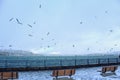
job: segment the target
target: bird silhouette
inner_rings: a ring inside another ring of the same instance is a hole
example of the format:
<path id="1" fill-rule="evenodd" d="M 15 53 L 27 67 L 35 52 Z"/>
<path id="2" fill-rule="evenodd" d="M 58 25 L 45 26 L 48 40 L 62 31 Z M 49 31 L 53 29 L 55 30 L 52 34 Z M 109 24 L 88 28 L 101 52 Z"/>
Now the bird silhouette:
<path id="1" fill-rule="evenodd" d="M 95 42 L 98 43 L 98 41 Z"/>
<path id="2" fill-rule="evenodd" d="M 32 28 L 32 25 L 28 24 L 27 25 Z"/>
<path id="3" fill-rule="evenodd" d="M 87 48 L 88 52 L 90 49 L 91 48 Z"/>
<path id="4" fill-rule="evenodd" d="M 108 13 L 108 11 L 105 11 L 105 13 Z"/>
<path id="5" fill-rule="evenodd" d="M 47 37 L 50 33 L 49 31 L 47 34 Z"/>
<path id="6" fill-rule="evenodd" d="M 33 37 L 33 35 L 29 34 L 28 35 L 28 36 Z"/>
<path id="7" fill-rule="evenodd" d="M 113 30 L 108 30 L 111 32 L 113 32 Z"/>
<path id="8" fill-rule="evenodd" d="M 56 43 L 53 44 L 56 45 Z"/>
<path id="9" fill-rule="evenodd" d="M 94 16 L 95 19 L 97 19 L 97 16 Z"/>
<path id="10" fill-rule="evenodd" d="M 50 46 L 46 46 L 49 48 L 50 48 Z"/>
<path id="11" fill-rule="evenodd" d="M 41 40 L 44 40 L 42 37 Z"/>
<path id="12" fill-rule="evenodd" d="M 17 23 L 22 25 L 22 23 L 16 18 Z"/>
<path id="13" fill-rule="evenodd" d="M 32 23 L 35 24 L 36 24 L 36 22 Z"/>
<path id="14" fill-rule="evenodd" d="M 80 20 L 80 24 L 83 24 L 82 20 L 81 22 Z"/>
<path id="15" fill-rule="evenodd" d="M 40 3 L 39 8 L 41 8 L 41 4 Z"/>
<path id="16" fill-rule="evenodd" d="M 9 45 L 9 47 L 12 47 L 12 45 Z"/>
<path id="17" fill-rule="evenodd" d="M 11 19 L 8 20 L 11 21 L 15 18 L 11 18 Z"/>
<path id="18" fill-rule="evenodd" d="M 55 39 L 52 39 L 53 42 Z"/>
<path id="19" fill-rule="evenodd" d="M 74 47 L 75 47 L 75 45 L 71 45 Z"/>
<path id="20" fill-rule="evenodd" d="M 117 46 L 117 44 L 114 44 L 114 46 Z"/>

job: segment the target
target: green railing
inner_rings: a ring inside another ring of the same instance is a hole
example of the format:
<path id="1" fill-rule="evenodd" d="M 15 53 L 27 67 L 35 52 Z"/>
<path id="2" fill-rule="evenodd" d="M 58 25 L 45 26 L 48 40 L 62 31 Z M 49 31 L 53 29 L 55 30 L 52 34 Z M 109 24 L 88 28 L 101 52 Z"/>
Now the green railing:
<path id="1" fill-rule="evenodd" d="M 6 58 L 8 59 L 0 59 L 0 68 L 22 68 L 31 67 L 29 68 L 36 67 L 51 67 L 66 66 L 73 66 L 88 65 L 103 64 L 119 63 L 120 63 L 120 58 L 100 58 L 86 59 L 72 58 L 66 58 L 68 59 L 64 58 L 56 58 L 58 59 L 52 58 L 53 59 L 47 58 L 32 59 L 26 59 L 28 58 L 24 59 L 23 58 L 19 59 L 21 58 L 17 59 L 16 58 L 14 59 L 10 59 Z"/>

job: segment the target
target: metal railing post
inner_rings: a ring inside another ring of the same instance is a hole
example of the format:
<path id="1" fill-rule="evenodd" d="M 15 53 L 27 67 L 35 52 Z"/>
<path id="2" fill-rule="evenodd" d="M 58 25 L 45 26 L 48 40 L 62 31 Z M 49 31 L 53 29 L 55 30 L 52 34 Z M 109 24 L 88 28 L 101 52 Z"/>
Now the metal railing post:
<path id="1" fill-rule="evenodd" d="M 87 65 L 89 65 L 89 59 L 87 59 Z"/>
<path id="2" fill-rule="evenodd" d="M 75 67 L 76 65 L 76 58 L 75 60 Z"/>
<path id="3" fill-rule="evenodd" d="M 116 58 L 116 62 L 118 65 L 118 58 Z"/>
<path id="4" fill-rule="evenodd" d="M 107 59 L 108 61 L 108 65 L 109 63 L 109 58 Z"/>
<path id="5" fill-rule="evenodd" d="M 60 61 L 60 67 L 62 67 L 62 58 Z"/>
<path id="6" fill-rule="evenodd" d="M 46 67 L 46 60 L 44 58 L 44 67 Z"/>
<path id="7" fill-rule="evenodd" d="M 5 68 L 8 68 L 7 63 L 9 61 L 5 60 Z"/>
<path id="8" fill-rule="evenodd" d="M 98 59 L 98 65 L 100 65 L 100 59 Z"/>

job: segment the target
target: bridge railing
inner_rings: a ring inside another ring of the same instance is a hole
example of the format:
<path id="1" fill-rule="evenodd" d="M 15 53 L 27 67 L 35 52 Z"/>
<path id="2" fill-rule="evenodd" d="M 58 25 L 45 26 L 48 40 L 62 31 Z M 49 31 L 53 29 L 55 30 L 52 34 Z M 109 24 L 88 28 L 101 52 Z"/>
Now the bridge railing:
<path id="1" fill-rule="evenodd" d="M 56 59 L 58 60 L 54 59 L 46 59 L 32 60 L 0 60 L 0 68 L 21 68 L 32 67 L 30 68 L 35 67 L 50 67 L 65 66 L 73 66 L 88 65 L 103 64 L 109 64 L 114 63 L 119 64 L 120 63 L 120 59 L 118 58 L 106 58 L 102 59 L 103 58 L 99 59 L 66 59 L 68 60 L 64 59 Z"/>

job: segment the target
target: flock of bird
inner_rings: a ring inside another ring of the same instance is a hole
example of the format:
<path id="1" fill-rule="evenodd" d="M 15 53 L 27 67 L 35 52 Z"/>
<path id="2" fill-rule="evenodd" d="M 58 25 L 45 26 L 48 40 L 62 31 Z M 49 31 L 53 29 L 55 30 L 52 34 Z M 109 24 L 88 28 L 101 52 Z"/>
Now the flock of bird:
<path id="1" fill-rule="evenodd" d="M 15 20 L 17 24 L 22 25 L 24 24 L 17 18 L 10 18 L 9 21 L 10 22 L 14 20 Z M 30 24 L 27 24 L 28 27 L 32 28 L 34 27 Z M 32 34 L 28 34 L 29 37 L 33 37 L 33 35 Z M 50 34 L 50 32 L 47 32 L 46 35 L 49 36 Z M 41 8 L 42 7 L 40 3 L 39 8 Z M 45 38 L 41 38 L 42 42 L 44 39 Z M 12 46 L 13 45 L 9 45 L 10 49 Z M 48 45 L 47 48 L 50 48 L 50 45 Z M 36 22 L 33 22 L 33 24 L 36 24 Z M 52 39 L 53 42 L 55 39 Z M 53 44 L 56 45 L 56 43 Z M 3 47 L 2 45 L 1 47 Z M 42 49 L 42 46 L 41 47 Z"/>
<path id="2" fill-rule="evenodd" d="M 24 25 L 23 24 L 18 18 L 10 18 L 9 21 L 10 22 L 14 20 L 16 20 L 16 23 L 20 25 Z M 34 27 L 30 24 L 27 24 L 28 27 L 32 28 Z M 33 37 L 33 35 L 32 34 L 28 34 L 29 37 Z M 48 33 L 45 35 L 49 36 L 50 34 L 50 32 L 46 32 Z M 74 44 L 70 47 L 74 47 L 73 48 L 77 46 Z M 81 26 L 83 23 L 82 19 L 80 22 Z M 89 48 L 85 49 L 88 51 L 91 49 Z M 43 6 L 40 4 L 39 7 L 40 8 Z M 113 32 L 113 30 L 109 30 L 109 32 Z M 105 11 L 106 15 L 108 12 L 109 11 Z M 9 45 L 10 49 L 12 46 L 13 45 Z M 48 45 L 47 48 L 50 48 L 50 45 Z M 109 50 L 112 51 L 114 49 L 112 48 Z M 36 24 L 36 22 L 33 22 L 33 24 Z M 44 38 L 41 38 L 41 40 L 44 40 Z M 51 39 L 54 41 L 56 39 Z M 117 44 L 113 45 L 116 46 L 117 46 Z M 97 16 L 94 17 L 97 18 Z M 98 43 L 98 41 L 95 42 Z M 53 44 L 56 45 L 56 43 Z M 2 46 L 0 46 L 0 47 L 4 47 Z"/>

